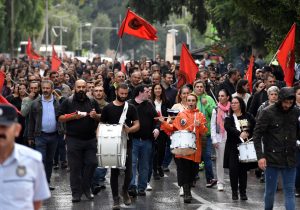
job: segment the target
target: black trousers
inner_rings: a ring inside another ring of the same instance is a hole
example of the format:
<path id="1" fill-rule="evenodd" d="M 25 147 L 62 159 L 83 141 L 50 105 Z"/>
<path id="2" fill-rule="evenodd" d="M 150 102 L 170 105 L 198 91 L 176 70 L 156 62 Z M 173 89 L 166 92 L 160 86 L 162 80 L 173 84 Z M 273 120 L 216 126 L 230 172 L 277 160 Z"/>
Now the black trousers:
<path id="1" fill-rule="evenodd" d="M 165 132 L 161 131 L 157 139 L 155 140 L 154 145 L 154 151 L 153 164 L 153 168 L 154 172 L 157 172 L 158 168 L 161 167 L 164 159 L 165 155 L 166 144 L 169 137 L 168 136 Z"/>
<path id="2" fill-rule="evenodd" d="M 130 145 L 126 145 L 128 146 L 127 151 L 127 155 L 125 165 L 126 169 L 125 170 L 125 174 L 124 181 L 123 185 L 122 190 L 126 192 L 128 190 L 132 175 L 132 148 Z M 110 183 L 113 197 L 118 197 L 119 195 L 119 185 L 118 178 L 120 173 L 120 169 L 116 168 L 111 168 L 111 172 Z"/>
<path id="3" fill-rule="evenodd" d="M 195 161 L 185 159 L 183 158 L 174 158 L 175 162 L 177 166 L 177 176 L 178 184 L 179 186 L 183 186 L 184 184 L 188 184 L 191 186 L 193 182 L 198 171 L 198 163 L 193 162 Z"/>
<path id="4" fill-rule="evenodd" d="M 248 169 L 247 164 L 243 163 L 240 163 L 236 154 L 231 154 L 229 168 L 229 175 L 231 186 L 232 192 L 236 192 L 239 190 L 240 193 L 246 193 L 247 183 L 247 171 Z"/>
<path id="5" fill-rule="evenodd" d="M 97 149 L 96 138 L 89 140 L 82 140 L 72 137 L 66 137 L 67 149 L 67 153 L 68 161 L 70 169 L 70 181 L 72 196 L 81 196 L 84 191 L 89 192 L 93 175 L 95 170 L 97 166 L 97 162 L 96 155 Z"/>

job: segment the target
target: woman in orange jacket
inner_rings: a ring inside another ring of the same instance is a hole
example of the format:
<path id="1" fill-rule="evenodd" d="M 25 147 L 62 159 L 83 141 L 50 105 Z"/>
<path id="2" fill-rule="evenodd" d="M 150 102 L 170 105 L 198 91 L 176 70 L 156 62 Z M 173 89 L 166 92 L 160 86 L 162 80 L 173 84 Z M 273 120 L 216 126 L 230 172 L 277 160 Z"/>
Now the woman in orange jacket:
<path id="1" fill-rule="evenodd" d="M 184 156 L 182 155 L 175 155 L 175 162 L 177 166 L 177 173 L 178 185 L 183 187 L 184 191 L 184 203 L 190 203 L 192 199 L 191 192 L 190 190 L 195 176 L 198 171 L 198 164 L 200 163 L 201 155 L 201 138 L 207 131 L 207 127 L 205 126 L 206 122 L 205 116 L 196 108 L 198 99 L 196 95 L 192 93 L 188 95 L 187 100 L 188 109 L 181 112 L 177 115 L 172 123 L 165 122 L 163 117 L 158 117 L 162 124 L 161 127 L 162 130 L 174 132 L 175 131 L 186 131 L 195 132 L 196 138 L 196 150 L 194 154 Z"/>

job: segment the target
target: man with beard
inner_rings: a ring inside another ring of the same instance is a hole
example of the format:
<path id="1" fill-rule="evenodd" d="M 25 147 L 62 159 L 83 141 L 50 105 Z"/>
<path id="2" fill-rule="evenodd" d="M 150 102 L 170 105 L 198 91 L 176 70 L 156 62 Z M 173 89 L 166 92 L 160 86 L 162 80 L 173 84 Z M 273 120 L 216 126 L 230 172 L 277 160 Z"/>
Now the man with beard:
<path id="1" fill-rule="evenodd" d="M 102 112 L 100 121 L 103 123 L 112 124 L 118 124 L 120 118 L 124 108 L 126 100 L 128 96 L 128 85 L 122 83 L 117 86 L 116 91 L 116 99 L 112 102 L 105 106 Z M 131 200 L 128 194 L 128 188 L 131 178 L 132 160 L 131 162 L 132 153 L 131 155 L 132 149 L 132 142 L 131 137 L 127 143 L 127 154 L 125 166 L 126 165 L 124 182 L 122 192 L 123 200 L 126 206 L 131 204 Z M 133 133 L 139 130 L 140 125 L 137 112 L 134 106 L 128 103 L 128 110 L 126 114 L 126 119 L 124 128 L 126 133 Z M 118 189 L 118 177 L 120 172 L 118 168 L 111 168 L 111 174 L 110 181 L 112 192 L 114 202 L 113 209 L 120 209 L 120 201 Z"/>
<path id="2" fill-rule="evenodd" d="M 50 197 L 50 192 L 47 183 L 43 166 L 41 154 L 40 153 L 22 145 L 15 143 L 15 139 L 19 134 L 21 130 L 21 125 L 17 121 L 17 115 L 16 111 L 12 106 L 0 105 L 0 180 L 0 190 L 1 188 L 0 199 L 1 209 L 41 209 L 42 201 Z"/>
<path id="3" fill-rule="evenodd" d="M 141 73 L 142 79 L 142 83 L 145 85 L 151 85 L 150 74 L 149 70 L 144 69 L 144 71 L 143 69 Z"/>
<path id="4" fill-rule="evenodd" d="M 27 138 L 29 119 L 29 112 L 32 104 L 35 99 L 39 96 L 40 88 L 40 83 L 36 81 L 33 81 L 29 83 L 29 94 L 27 97 L 23 98 L 21 108 L 21 113 L 22 115 L 25 119 L 24 137 L 24 139 L 26 142 Z M 28 145 L 33 147 L 33 142 L 31 141 L 30 143 L 28 140 Z"/>
<path id="5" fill-rule="evenodd" d="M 295 198 L 294 194 L 295 188 L 296 166 L 297 161 L 296 156 L 297 147 L 296 146 L 296 141 L 300 138 L 299 117 L 299 109 L 295 107 L 295 97 L 294 88 L 283 87 L 279 92 L 278 98 L 279 98 L 278 102 L 263 109 L 259 116 L 254 130 L 253 137 L 254 144 L 257 156 L 258 164 L 259 168 L 265 171 L 265 195 L 264 193 L 265 210 L 269 210 L 273 209 L 274 199 L 277 188 L 277 184 L 278 174 L 281 174 L 285 198 L 285 208 L 290 210 L 295 208 Z"/>
<path id="6" fill-rule="evenodd" d="M 94 171 L 97 165 L 96 154 L 97 150 L 96 139 L 96 133 L 97 123 L 100 118 L 100 110 L 97 102 L 93 99 L 89 98 L 86 94 L 87 89 L 85 80 L 80 79 L 75 82 L 75 93 L 67 99 L 63 101 L 60 107 L 58 120 L 61 122 L 66 123 L 66 135 L 65 139 L 67 144 L 67 154 L 70 171 L 70 183 L 72 194 L 72 203 L 79 202 L 81 201 L 82 192 L 91 201 L 94 197 L 90 191 L 90 186 Z"/>
<path id="7" fill-rule="evenodd" d="M 53 83 L 54 83 L 54 89 L 57 89 L 61 91 L 63 97 L 69 97 L 72 93 L 72 92 L 69 86 L 63 83 L 59 77 L 59 73 L 54 71 L 50 73 L 50 78 Z"/>
<path id="8" fill-rule="evenodd" d="M 49 80 L 45 80 L 41 82 L 42 92 L 42 96 L 40 96 L 35 100 L 33 102 L 29 113 L 28 136 L 28 141 L 35 143 L 36 149 L 41 153 L 46 173 L 47 180 L 49 184 L 49 189 L 54 191 L 54 187 L 50 186 L 50 182 L 52 171 L 54 155 L 55 153 L 59 138 L 63 138 L 64 133 L 64 129 L 61 123 L 58 123 L 56 119 L 58 112 L 59 107 L 59 103 L 52 94 L 54 86 L 53 82 Z"/>

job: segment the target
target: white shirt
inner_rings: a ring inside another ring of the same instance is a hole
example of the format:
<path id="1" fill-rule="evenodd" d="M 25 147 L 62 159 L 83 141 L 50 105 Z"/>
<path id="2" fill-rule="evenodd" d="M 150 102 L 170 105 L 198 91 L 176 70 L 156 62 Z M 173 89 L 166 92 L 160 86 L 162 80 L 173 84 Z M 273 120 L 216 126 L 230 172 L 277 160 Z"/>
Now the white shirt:
<path id="1" fill-rule="evenodd" d="M 216 120 L 217 116 L 216 116 L 217 114 L 216 109 L 213 109 L 212 113 L 211 122 L 211 133 L 212 143 L 214 144 L 222 142 L 225 142 L 227 138 L 227 133 L 226 130 L 223 137 L 221 134 L 222 133 L 217 133 Z M 227 116 L 225 112 L 225 117 L 229 116 L 228 115 Z"/>
<path id="2" fill-rule="evenodd" d="M 0 164 L 0 210 L 29 210 L 34 209 L 33 202 L 45 200 L 51 196 L 45 174 L 44 167 L 42 161 L 42 157 L 40 153 L 22 145 L 15 143 L 15 145 L 12 154 L 5 160 L 3 164 Z"/>
<path id="3" fill-rule="evenodd" d="M 162 114 L 161 109 L 162 101 L 158 102 L 160 101 L 155 100 L 154 102 L 156 111 L 161 114 Z"/>

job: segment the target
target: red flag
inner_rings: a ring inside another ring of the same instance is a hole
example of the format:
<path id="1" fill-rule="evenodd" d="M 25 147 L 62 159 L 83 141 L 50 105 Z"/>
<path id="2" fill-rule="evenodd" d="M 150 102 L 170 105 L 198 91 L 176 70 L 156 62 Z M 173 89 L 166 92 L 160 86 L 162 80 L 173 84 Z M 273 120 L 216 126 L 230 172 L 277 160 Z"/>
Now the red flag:
<path id="1" fill-rule="evenodd" d="M 180 59 L 180 68 L 179 72 L 178 79 L 177 87 L 179 88 L 185 84 L 187 83 L 192 85 L 196 77 L 196 75 L 198 71 L 198 67 L 193 58 L 189 52 L 185 44 L 183 42 L 182 47 Z"/>
<path id="2" fill-rule="evenodd" d="M 278 50 L 277 57 L 277 59 L 284 73 L 284 81 L 286 82 L 287 86 L 291 87 L 293 85 L 295 70 L 294 72 L 295 60 L 295 41 L 296 27 L 296 23 L 294 23 L 291 28 L 281 45 Z"/>
<path id="3" fill-rule="evenodd" d="M 6 98 L 2 96 L 4 95 L 0 94 L 0 104 L 2 104 L 10 106 L 14 108 L 18 114 L 23 115 L 21 113 L 15 106 L 8 102 Z"/>
<path id="4" fill-rule="evenodd" d="M 250 92 L 251 94 L 252 92 L 253 84 L 252 77 L 253 79 L 253 74 L 254 60 L 254 56 L 252 55 L 250 59 L 250 60 L 247 72 L 245 76 L 245 77 L 248 81 Z"/>
<path id="5" fill-rule="evenodd" d="M 126 68 L 124 63 L 124 59 L 121 64 L 121 72 L 123 72 L 126 76 Z"/>
<path id="6" fill-rule="evenodd" d="M 156 35 L 157 31 L 152 25 L 142 18 L 130 10 L 128 8 L 127 13 L 125 19 L 124 19 L 118 33 L 118 35 L 121 39 L 124 33 L 126 33 L 130 35 L 135 36 L 142 39 L 151 40 L 157 40 L 157 36 Z"/>
<path id="7" fill-rule="evenodd" d="M 57 54 L 55 50 L 53 44 L 52 47 L 52 56 L 51 69 L 54 71 L 58 71 L 59 68 L 61 64 L 62 63 Z"/>
<path id="8" fill-rule="evenodd" d="M 44 60 L 43 56 L 42 56 L 35 52 L 32 48 L 32 41 L 31 43 L 30 36 L 28 39 L 28 43 L 26 47 L 26 53 L 29 59 L 38 60 Z"/>
<path id="9" fill-rule="evenodd" d="M 5 79 L 6 76 L 4 72 L 2 71 L 0 71 L 0 94 L 2 94 L 2 91 Z"/>

